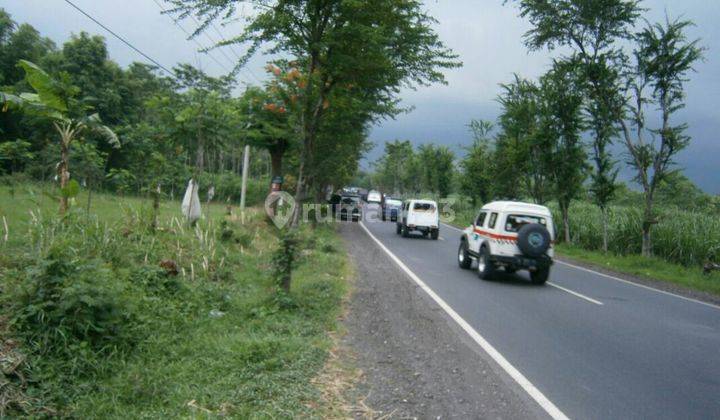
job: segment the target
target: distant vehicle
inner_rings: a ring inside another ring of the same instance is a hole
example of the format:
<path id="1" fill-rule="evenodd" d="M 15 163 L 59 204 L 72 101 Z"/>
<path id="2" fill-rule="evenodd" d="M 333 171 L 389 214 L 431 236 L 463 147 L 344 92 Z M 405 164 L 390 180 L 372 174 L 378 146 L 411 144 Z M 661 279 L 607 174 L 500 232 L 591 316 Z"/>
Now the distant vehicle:
<path id="1" fill-rule="evenodd" d="M 391 222 L 396 222 L 399 214 L 402 208 L 403 204 L 402 200 L 395 198 L 389 197 L 385 197 L 383 205 L 383 209 L 382 220 L 385 221 L 389 218 Z"/>
<path id="2" fill-rule="evenodd" d="M 363 204 L 363 220 L 372 222 L 377 221 L 381 218 L 382 214 L 382 208 L 380 203 L 372 202 Z"/>
<path id="3" fill-rule="evenodd" d="M 481 209 L 472 226 L 465 229 L 461 237 L 458 252 L 458 265 L 464 269 L 470 269 L 473 259 L 477 260 L 478 275 L 483 279 L 490 279 L 498 268 L 503 268 L 505 272 L 512 273 L 523 268 L 529 271 L 533 284 L 544 284 L 549 276 L 554 254 L 552 245 L 554 228 L 551 211 L 546 207 L 529 203 L 501 201 L 487 204 Z"/>
<path id="4" fill-rule="evenodd" d="M 383 194 L 375 190 L 372 190 L 367 193 L 367 197 L 365 201 L 369 203 L 376 203 L 381 204 L 383 201 Z"/>
<path id="5" fill-rule="evenodd" d="M 361 204 L 360 197 L 356 195 L 343 195 L 340 200 L 340 216 L 341 220 L 351 220 L 355 222 L 359 221 L 361 217 L 361 209 L 360 211 Z"/>
<path id="6" fill-rule="evenodd" d="M 405 201 L 401 209 L 400 215 L 396 225 L 396 233 L 400 234 L 404 237 L 408 237 L 410 232 L 417 231 L 421 232 L 426 238 L 429 234 L 433 240 L 439 239 L 439 213 L 437 203 L 431 200 L 417 200 L 413 199 Z"/>

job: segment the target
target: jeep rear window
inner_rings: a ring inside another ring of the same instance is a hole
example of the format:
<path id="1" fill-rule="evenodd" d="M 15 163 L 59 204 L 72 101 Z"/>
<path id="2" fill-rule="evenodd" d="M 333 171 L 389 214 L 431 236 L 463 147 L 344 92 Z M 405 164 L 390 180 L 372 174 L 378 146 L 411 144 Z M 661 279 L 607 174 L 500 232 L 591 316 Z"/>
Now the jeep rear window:
<path id="1" fill-rule="evenodd" d="M 510 232 L 518 232 L 520 228 L 526 224 L 540 224 L 547 227 L 547 222 L 545 218 L 537 216 L 525 215 L 508 215 L 506 219 L 505 227 L 505 231 Z"/>
<path id="2" fill-rule="evenodd" d="M 431 204 L 427 203 L 415 203 L 413 207 L 414 212 L 415 211 L 426 212 L 434 212 L 435 210 L 435 206 Z"/>

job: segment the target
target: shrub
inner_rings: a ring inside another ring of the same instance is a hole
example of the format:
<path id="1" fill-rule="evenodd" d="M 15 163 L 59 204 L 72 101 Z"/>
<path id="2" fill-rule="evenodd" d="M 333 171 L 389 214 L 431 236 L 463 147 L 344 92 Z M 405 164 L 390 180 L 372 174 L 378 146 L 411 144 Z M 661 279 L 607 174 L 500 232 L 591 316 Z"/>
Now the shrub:
<path id="1" fill-rule="evenodd" d="M 172 273 L 160 266 L 150 266 L 144 265 L 134 270 L 131 276 L 132 282 L 140 285 L 151 294 L 164 295 L 171 295 L 176 293 L 181 290 L 182 285 L 176 273 Z"/>
<path id="2" fill-rule="evenodd" d="M 12 300 L 15 330 L 23 337 L 33 351 L 43 355 L 55 356 L 70 362 L 69 370 L 76 374 L 85 372 L 97 357 L 128 348 L 134 343 L 132 328 L 133 311 L 120 282 L 115 279 L 112 271 L 99 260 L 74 257 L 60 248 L 53 248 L 47 257 L 27 269 L 25 278 Z"/>

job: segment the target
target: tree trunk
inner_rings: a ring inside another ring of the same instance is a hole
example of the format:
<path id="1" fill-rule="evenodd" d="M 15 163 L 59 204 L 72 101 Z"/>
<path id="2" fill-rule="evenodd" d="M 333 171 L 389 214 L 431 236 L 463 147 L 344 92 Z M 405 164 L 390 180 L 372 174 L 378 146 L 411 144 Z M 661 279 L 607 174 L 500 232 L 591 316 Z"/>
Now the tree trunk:
<path id="1" fill-rule="evenodd" d="M 205 157 L 204 149 L 204 145 L 202 141 L 200 141 L 198 145 L 198 148 L 196 154 L 196 167 L 198 171 L 198 175 L 204 171 Z"/>
<path id="2" fill-rule="evenodd" d="M 564 241 L 569 244 L 572 243 L 571 238 L 570 232 L 569 213 L 569 203 L 565 203 L 559 202 L 559 204 L 561 211 L 563 226 Z"/>
<path id="3" fill-rule="evenodd" d="M 271 179 L 278 176 L 282 176 L 282 162 L 286 147 L 282 144 L 278 144 L 270 147 L 268 149 L 270 155 L 271 167 Z"/>
<path id="4" fill-rule="evenodd" d="M 642 249 L 641 247 L 642 256 L 646 257 L 650 257 L 653 253 L 651 235 L 651 227 L 656 223 L 653 217 L 653 201 L 652 192 L 648 192 L 646 195 L 644 212 L 643 216 L 642 233 Z"/>
<path id="5" fill-rule="evenodd" d="M 291 227 L 297 227 L 299 222 L 300 215 L 302 207 L 302 194 L 304 190 L 304 174 L 305 158 L 301 155 L 300 163 L 299 165 L 297 182 L 295 194 L 295 205 L 291 221 Z"/>
<path id="6" fill-rule="evenodd" d="M 607 209 L 604 205 L 600 208 L 601 210 L 601 214 L 603 234 L 603 242 L 602 249 L 604 253 L 608 253 L 608 220 Z"/>
<path id="7" fill-rule="evenodd" d="M 159 211 L 160 201 L 161 189 L 161 185 L 158 183 L 155 190 L 152 194 L 153 201 L 152 206 L 153 211 L 152 215 L 151 230 L 154 231 L 157 229 L 157 224 Z"/>

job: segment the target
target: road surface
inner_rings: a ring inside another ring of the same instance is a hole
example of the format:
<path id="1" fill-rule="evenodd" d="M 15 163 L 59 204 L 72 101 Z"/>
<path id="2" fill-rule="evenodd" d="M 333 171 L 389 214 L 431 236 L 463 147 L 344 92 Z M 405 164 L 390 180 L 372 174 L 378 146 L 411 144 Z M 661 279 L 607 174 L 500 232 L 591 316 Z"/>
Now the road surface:
<path id="1" fill-rule="evenodd" d="M 365 222 L 356 228 L 364 229 L 379 242 L 374 244 L 392 254 L 422 282 L 462 323 L 467 322 L 466 331 L 473 330 L 497 352 L 510 369 L 515 369 L 520 377 L 511 376 L 538 401 L 548 413 L 556 417 L 609 419 L 614 418 L 720 418 L 720 307 L 710 305 L 614 279 L 602 274 L 558 262 L 553 268 L 549 283 L 543 286 L 532 285 L 524 272 L 513 275 L 502 275 L 494 281 L 481 281 L 474 270 L 461 270 L 455 261 L 461 231 L 443 224 L 439 241 L 419 237 L 403 238 L 395 233 L 395 223 Z"/>

